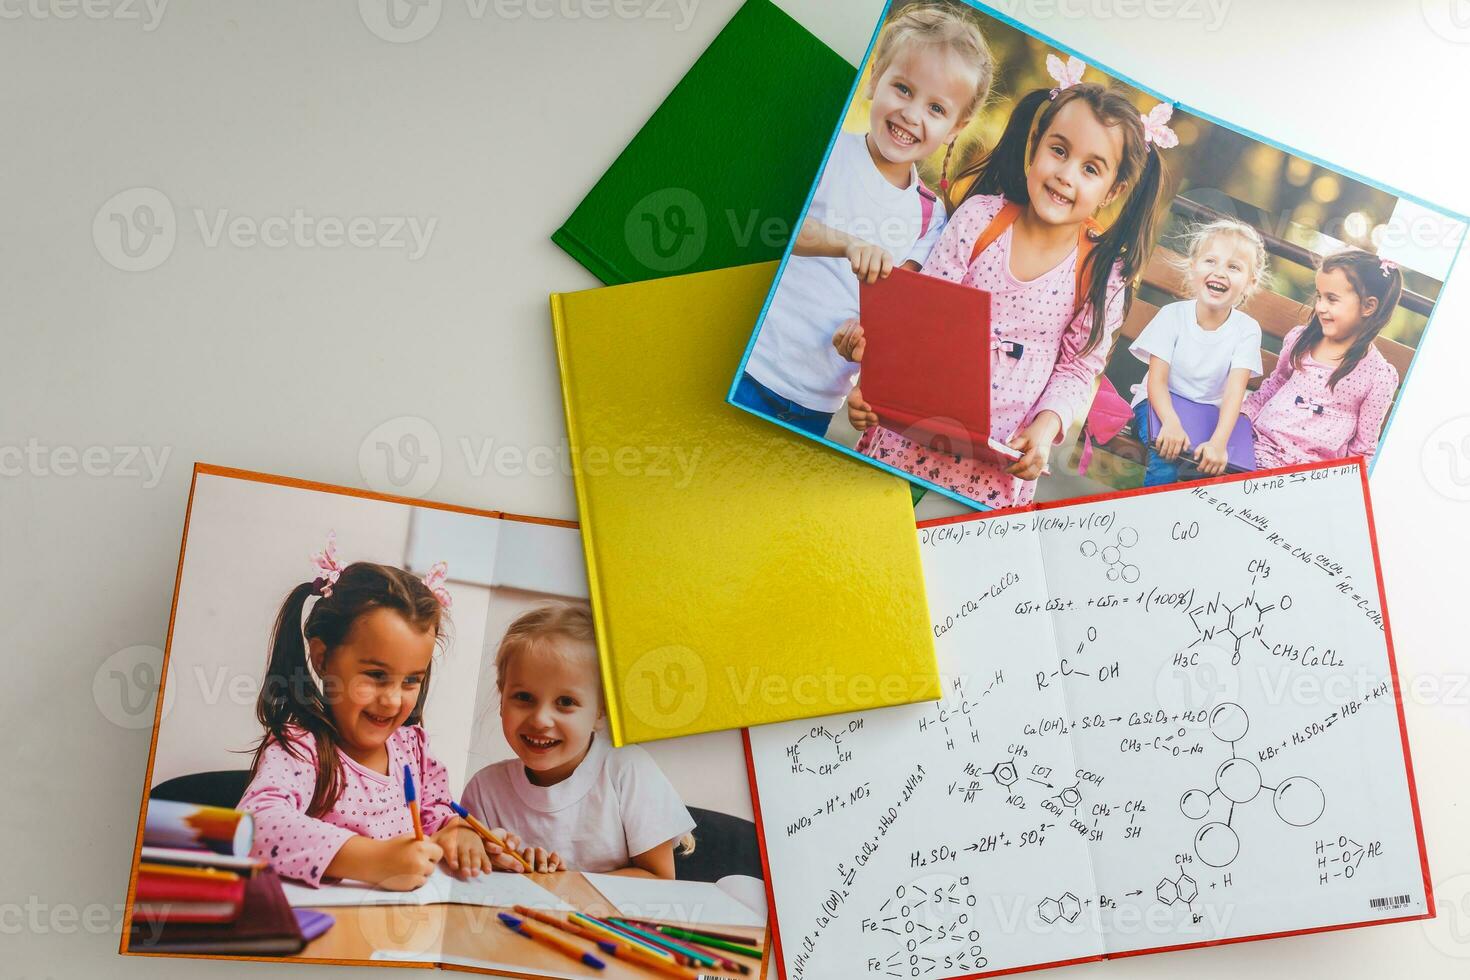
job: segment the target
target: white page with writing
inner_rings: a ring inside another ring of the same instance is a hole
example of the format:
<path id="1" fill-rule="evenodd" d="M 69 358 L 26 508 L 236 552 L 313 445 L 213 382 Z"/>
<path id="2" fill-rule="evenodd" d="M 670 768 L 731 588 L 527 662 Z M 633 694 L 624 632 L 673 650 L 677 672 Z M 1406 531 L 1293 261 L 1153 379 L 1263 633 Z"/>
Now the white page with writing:
<path id="1" fill-rule="evenodd" d="M 945 695 L 940 701 L 749 729 L 777 923 L 788 980 L 836 976 L 958 976 L 1035 962 L 1036 945 L 1025 924 L 1036 902 L 1065 896 L 1071 930 L 1051 945 L 1055 960 L 1097 956 L 1102 950 L 1094 913 L 1080 905 L 1094 890 L 1085 843 L 1078 835 L 1061 833 L 1054 817 L 1041 810 L 1039 792 L 1076 767 L 1067 752 L 1045 761 L 1025 749 L 1022 730 L 1066 715 L 1061 689 L 1016 696 L 1040 665 L 1056 661 L 1050 623 L 1002 615 L 1020 594 L 1046 594 L 1040 550 L 1026 534 L 962 535 L 938 534 L 922 554 Z"/>
<path id="2" fill-rule="evenodd" d="M 1424 915 L 1428 902 L 1360 468 L 1340 465 L 1017 513 L 981 516 L 921 530 L 921 548 L 946 692 L 962 676 L 969 715 L 947 712 L 948 733 L 917 724 L 945 707 L 911 706 L 752 729 L 750 736 L 783 954 L 790 980 L 830 976 L 953 977 L 1092 957 Z M 888 809 L 919 765 L 924 775 L 902 807 Z M 830 766 L 808 764 L 808 748 L 837 751 Z M 966 910 L 963 934 L 945 917 Z M 877 853 L 855 864 L 877 832 Z"/>

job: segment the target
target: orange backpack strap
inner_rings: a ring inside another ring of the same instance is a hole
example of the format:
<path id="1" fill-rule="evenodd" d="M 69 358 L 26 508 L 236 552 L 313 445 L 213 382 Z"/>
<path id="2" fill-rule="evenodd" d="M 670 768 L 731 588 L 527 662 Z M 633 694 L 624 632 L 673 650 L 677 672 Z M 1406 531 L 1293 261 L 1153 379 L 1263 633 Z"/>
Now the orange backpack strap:
<path id="1" fill-rule="evenodd" d="M 1015 202 L 1007 201 L 996 215 L 982 231 L 974 244 L 969 262 L 973 264 L 979 256 L 997 240 L 1015 221 L 1021 212 L 1021 205 Z M 1092 219 L 1087 219 L 1080 228 L 1075 271 L 1075 308 L 1080 309 L 1086 302 L 1086 293 L 1083 278 L 1085 261 L 1097 243 L 1091 234 L 1101 232 L 1101 226 Z"/>
<path id="2" fill-rule="evenodd" d="M 1012 225 L 1021 212 L 1021 205 L 1008 200 L 982 231 L 973 246 L 969 264 L 973 265 L 977 258 L 998 239 L 1003 232 Z"/>

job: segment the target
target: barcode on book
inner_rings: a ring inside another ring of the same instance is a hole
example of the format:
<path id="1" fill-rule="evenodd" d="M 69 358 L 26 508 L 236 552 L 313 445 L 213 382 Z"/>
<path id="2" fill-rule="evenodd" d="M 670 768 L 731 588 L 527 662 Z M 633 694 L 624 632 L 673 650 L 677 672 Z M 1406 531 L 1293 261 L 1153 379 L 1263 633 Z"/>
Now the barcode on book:
<path id="1" fill-rule="evenodd" d="M 1370 908 L 1375 910 L 1400 908 L 1409 905 L 1412 898 L 1407 894 L 1386 897 L 1382 897 L 1370 899 Z"/>

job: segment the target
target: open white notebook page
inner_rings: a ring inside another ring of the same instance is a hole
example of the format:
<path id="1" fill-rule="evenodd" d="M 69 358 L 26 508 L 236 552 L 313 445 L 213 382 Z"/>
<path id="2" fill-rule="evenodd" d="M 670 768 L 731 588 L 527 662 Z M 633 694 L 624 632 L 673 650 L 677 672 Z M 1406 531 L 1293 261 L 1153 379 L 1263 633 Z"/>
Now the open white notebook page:
<path id="1" fill-rule="evenodd" d="M 759 888 L 760 882 L 743 876 L 728 876 L 715 883 L 656 879 L 606 874 L 585 873 L 586 880 L 624 917 L 706 925 L 764 926 L 766 921 L 764 894 L 749 894 L 748 884 L 752 882 Z"/>
<path id="2" fill-rule="evenodd" d="M 950 977 L 1151 949 L 1420 915 L 1427 909 L 1420 839 L 1412 806 L 1361 480 L 1357 466 L 1335 467 L 973 520 L 921 530 L 921 548 L 946 693 L 945 701 L 749 731 L 785 967 L 790 980 L 824 974 Z"/>
<path id="3" fill-rule="evenodd" d="M 523 875 L 509 872 L 494 872 L 463 881 L 455 878 L 437 867 L 424 886 L 410 891 L 388 891 L 361 882 L 347 881 L 314 888 L 286 881 L 282 884 L 291 906 L 326 907 L 373 905 L 425 905 L 443 903 L 504 907 L 520 904 L 539 909 L 566 911 L 572 908 L 547 890 Z"/>

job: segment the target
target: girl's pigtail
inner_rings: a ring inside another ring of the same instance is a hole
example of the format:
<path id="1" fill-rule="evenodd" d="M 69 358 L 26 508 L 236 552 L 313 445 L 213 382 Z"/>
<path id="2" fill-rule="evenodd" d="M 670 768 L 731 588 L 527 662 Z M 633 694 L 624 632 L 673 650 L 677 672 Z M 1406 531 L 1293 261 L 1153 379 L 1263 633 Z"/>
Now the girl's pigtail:
<path id="1" fill-rule="evenodd" d="M 1396 263 L 1381 263 L 1374 256 L 1369 263 L 1359 263 L 1359 268 L 1366 265 L 1368 270 L 1360 273 L 1365 282 L 1381 288 L 1381 292 L 1375 291 L 1372 286 L 1367 286 L 1367 294 L 1379 299 L 1377 307 L 1371 315 L 1365 318 L 1362 328 L 1340 363 L 1329 378 L 1329 389 L 1333 388 L 1344 377 L 1351 373 L 1367 354 L 1381 332 L 1388 323 L 1400 302 L 1403 290 L 1403 276 Z M 1373 283 L 1374 275 L 1380 276 L 1381 282 Z"/>
<path id="2" fill-rule="evenodd" d="M 1132 300 L 1132 285 L 1143 270 L 1144 262 L 1153 238 L 1158 203 L 1166 179 L 1164 163 L 1157 148 L 1148 150 L 1136 184 L 1128 189 L 1126 199 L 1118 216 L 1102 234 L 1086 258 L 1083 269 L 1087 305 L 1092 312 L 1088 339 L 1081 352 L 1085 354 L 1097 348 L 1105 336 L 1107 310 L 1109 302 L 1108 287 L 1111 271 L 1115 263 L 1121 262 L 1124 294 L 1123 316 L 1126 317 Z"/>
<path id="3" fill-rule="evenodd" d="M 342 787 L 335 728 L 327 701 L 309 670 L 306 642 L 302 630 L 302 615 L 307 599 L 318 593 L 316 585 L 309 582 L 298 585 L 287 595 L 274 624 L 266 674 L 256 707 L 256 716 L 265 731 L 254 752 L 251 768 L 252 779 L 257 772 L 266 749 L 273 742 L 304 762 L 310 761 L 292 729 L 302 730 L 314 737 L 317 754 L 316 782 L 307 815 L 315 817 L 328 812 L 340 795 Z"/>
<path id="4" fill-rule="evenodd" d="M 953 180 L 954 185 L 961 184 L 970 177 L 975 178 L 959 203 L 975 195 L 1002 195 L 1008 200 L 1024 204 L 1028 199 L 1026 188 L 1026 165 L 1032 127 L 1039 107 L 1050 100 L 1048 90 L 1036 89 L 1023 96 L 1017 103 L 1010 116 L 1004 131 L 994 147 L 984 158 L 961 171 Z"/>

